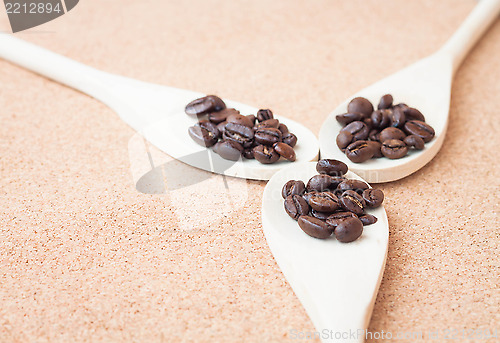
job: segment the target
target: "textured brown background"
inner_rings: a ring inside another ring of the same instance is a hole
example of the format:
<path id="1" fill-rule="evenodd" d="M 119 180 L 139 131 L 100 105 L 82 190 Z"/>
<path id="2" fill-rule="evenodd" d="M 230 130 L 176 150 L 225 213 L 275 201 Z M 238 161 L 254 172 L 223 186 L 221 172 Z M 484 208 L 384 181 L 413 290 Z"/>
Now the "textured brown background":
<path id="1" fill-rule="evenodd" d="M 259 217 L 263 182 L 248 182 L 249 203 L 217 220 L 189 231 L 180 229 L 168 195 L 150 195 L 137 192 L 131 172 L 128 147 L 134 132 L 109 109 L 91 98 L 0 60 L 0 342 L 137 341 L 285 342 L 291 340 L 289 330 L 314 331 L 312 324 L 275 263 L 264 238 Z M 85 0 L 67 15 L 17 36 L 97 68 L 151 82 L 217 94 L 246 103 L 270 107 L 279 114 L 298 120 L 317 133 L 325 117 L 339 102 L 357 90 L 433 52 L 451 35 L 475 4 L 474 0 L 358 1 L 161 1 Z M 410 177 L 380 187 L 386 192 L 386 207 L 390 223 L 390 242 L 387 266 L 368 330 L 398 332 L 455 329 L 500 329 L 498 229 L 499 186 L 500 22 L 496 22 L 468 57 L 454 79 L 449 130 L 443 148 L 430 164 Z M 5 12 L 0 11 L 0 30 L 9 31 Z"/>

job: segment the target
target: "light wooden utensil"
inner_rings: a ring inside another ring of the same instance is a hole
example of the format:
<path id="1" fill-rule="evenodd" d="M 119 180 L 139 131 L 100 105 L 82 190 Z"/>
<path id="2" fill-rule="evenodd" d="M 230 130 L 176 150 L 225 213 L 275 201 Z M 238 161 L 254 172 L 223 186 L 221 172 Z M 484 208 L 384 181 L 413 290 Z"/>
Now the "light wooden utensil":
<path id="1" fill-rule="evenodd" d="M 500 13 L 500 0 L 481 0 L 460 27 L 441 49 L 432 55 L 354 94 L 336 108 L 328 117 L 322 126 L 319 136 L 321 157 L 340 160 L 347 164 L 350 170 L 356 173 L 369 182 L 375 183 L 397 180 L 409 175 L 426 165 L 439 151 L 443 143 L 447 128 L 450 105 L 451 85 L 454 74 L 468 52 Z M 413 151 L 404 158 L 393 160 L 385 158 L 374 159 L 361 163 L 352 163 L 338 147 L 335 140 L 342 126 L 336 121 L 335 116 L 346 112 L 348 103 L 355 97 L 360 96 L 369 99 L 376 107 L 381 96 L 388 93 L 393 94 L 395 103 L 402 102 L 406 103 L 411 107 L 419 109 L 425 116 L 427 122 L 435 129 L 436 135 L 434 139 L 426 145 L 424 151 Z"/>

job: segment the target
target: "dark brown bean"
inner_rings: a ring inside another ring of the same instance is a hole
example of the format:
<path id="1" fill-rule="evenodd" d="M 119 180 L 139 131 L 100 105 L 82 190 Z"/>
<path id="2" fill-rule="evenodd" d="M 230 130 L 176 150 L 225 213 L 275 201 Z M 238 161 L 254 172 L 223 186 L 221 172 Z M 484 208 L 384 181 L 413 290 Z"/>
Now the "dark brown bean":
<path id="1" fill-rule="evenodd" d="M 344 163 L 340 161 L 332 159 L 322 159 L 317 162 L 316 167 L 317 172 L 321 174 L 326 174 L 332 176 L 341 176 L 347 173 L 348 169 L 348 166 Z"/>
<path id="2" fill-rule="evenodd" d="M 240 144 L 234 141 L 230 140 L 225 140 L 216 144 L 213 149 L 215 153 L 216 153 L 225 159 L 235 161 L 239 160 L 241 158 L 241 154 L 243 150 L 243 146 Z"/>
<path id="3" fill-rule="evenodd" d="M 362 196 L 365 202 L 367 207 L 371 208 L 375 208 L 380 206 L 382 203 L 384 199 L 384 194 L 381 190 L 377 189 L 367 189 L 363 191 Z"/>
<path id="4" fill-rule="evenodd" d="M 293 147 L 297 144 L 297 140 L 298 140 L 296 136 L 292 133 L 288 132 L 289 133 L 284 134 L 282 138 L 282 142 L 292 147 Z"/>
<path id="5" fill-rule="evenodd" d="M 285 199 L 284 204 L 285 210 L 288 215 L 295 220 L 297 220 L 299 216 L 306 215 L 309 213 L 309 206 L 307 203 L 301 196 L 297 195 L 290 195 Z"/>
<path id="6" fill-rule="evenodd" d="M 250 120 L 254 126 L 256 121 L 256 116 L 252 114 L 249 115 L 246 115 L 247 118 L 250 119 Z"/>
<path id="7" fill-rule="evenodd" d="M 333 193 L 329 192 L 322 192 L 312 196 L 309 200 L 309 204 L 311 208 L 317 211 L 322 212 L 332 213 L 339 208 L 338 199 Z"/>
<path id="8" fill-rule="evenodd" d="M 277 129 L 273 128 L 261 128 L 256 131 L 254 136 L 257 143 L 264 145 L 271 146 L 276 143 L 281 141 L 282 137 L 281 131 Z"/>
<path id="9" fill-rule="evenodd" d="M 276 162 L 279 160 L 280 156 L 272 147 L 263 145 L 259 145 L 253 148 L 253 150 L 254 158 L 261 163 L 266 164 L 271 164 Z"/>
<path id="10" fill-rule="evenodd" d="M 310 214 L 311 215 L 314 217 L 319 219 L 323 221 L 327 221 L 326 220 L 331 214 L 332 213 L 320 212 L 313 209 L 311 209 Z"/>
<path id="11" fill-rule="evenodd" d="M 227 124 L 227 121 L 224 121 L 222 122 L 218 124 L 217 123 L 217 128 L 221 134 L 223 133 L 225 129 L 225 125 Z"/>
<path id="12" fill-rule="evenodd" d="M 369 133 L 369 140 L 374 141 L 379 141 L 379 137 L 380 131 L 375 129 L 372 129 Z"/>
<path id="13" fill-rule="evenodd" d="M 390 115 L 392 114 L 392 110 L 378 110 L 376 111 L 375 111 L 371 114 L 372 126 L 377 129 L 381 130 L 387 127 L 390 123 Z"/>
<path id="14" fill-rule="evenodd" d="M 420 137 L 416 135 L 410 135 L 406 137 L 405 136 L 404 142 L 408 147 L 412 147 L 416 149 L 416 150 L 420 150 L 424 149 L 425 145 L 425 144 L 424 140 Z"/>
<path id="15" fill-rule="evenodd" d="M 381 150 L 383 155 L 388 158 L 391 159 L 398 159 L 403 157 L 407 155 L 408 149 L 408 148 L 404 142 L 400 140 L 394 139 L 390 139 L 383 142 Z"/>
<path id="16" fill-rule="evenodd" d="M 366 214 L 364 215 L 359 217 L 359 219 L 362 223 L 365 226 L 370 225 L 376 223 L 378 219 L 374 216 L 370 214 Z"/>
<path id="17" fill-rule="evenodd" d="M 340 124 L 344 126 L 354 121 L 362 121 L 364 117 L 365 116 L 361 113 L 353 112 L 355 113 L 348 113 L 337 115 L 336 114 L 336 119 Z"/>
<path id="18" fill-rule="evenodd" d="M 308 204 L 312 196 L 321 193 L 315 190 L 310 190 L 312 191 L 308 191 L 302 195 L 304 199 L 305 199 Z"/>
<path id="19" fill-rule="evenodd" d="M 346 210 L 354 213 L 357 215 L 362 215 L 364 212 L 365 202 L 361 196 L 353 190 L 348 190 L 343 193 L 339 199 L 339 203 L 342 208 Z"/>
<path id="20" fill-rule="evenodd" d="M 294 149 L 288 145 L 284 143 L 280 142 L 273 144 L 273 147 L 278 154 L 287 160 L 292 162 L 296 160 L 296 155 Z"/>
<path id="21" fill-rule="evenodd" d="M 336 228 L 341 221 L 347 218 L 358 218 L 356 214 L 349 212 L 345 211 L 347 212 L 337 212 L 330 215 L 328 217 L 326 220 L 327 224 L 334 228 Z"/>
<path id="22" fill-rule="evenodd" d="M 244 148 L 243 153 L 242 151 L 242 156 L 246 159 L 254 159 L 253 148 L 254 147 L 249 147 L 251 148 Z"/>
<path id="23" fill-rule="evenodd" d="M 305 185 L 303 181 L 289 180 L 284 186 L 282 190 L 282 197 L 285 198 L 290 195 L 301 195 L 304 193 L 305 189 Z"/>
<path id="24" fill-rule="evenodd" d="M 344 131 L 340 131 L 336 138 L 336 140 L 337 146 L 342 150 L 344 150 L 347 146 L 351 144 L 353 140 L 353 136 L 351 133 Z"/>
<path id="25" fill-rule="evenodd" d="M 352 190 L 361 194 L 364 190 L 369 189 L 369 185 L 362 181 L 358 180 L 351 179 L 347 179 L 342 182 L 338 185 L 338 188 L 342 191 Z"/>
<path id="26" fill-rule="evenodd" d="M 251 120 L 247 117 L 243 115 L 239 114 L 231 114 L 226 119 L 228 123 L 233 123 L 243 125 L 248 127 L 253 128 L 253 124 Z"/>
<path id="27" fill-rule="evenodd" d="M 299 217 L 298 222 L 299 226 L 304 232 L 310 236 L 317 238 L 324 239 L 330 237 L 333 231 L 326 223 L 319 219 L 308 215 L 304 215 Z"/>
<path id="28" fill-rule="evenodd" d="M 393 127 L 403 128 L 404 124 L 406 121 L 406 116 L 404 110 L 400 108 L 395 108 L 390 115 L 390 125 Z"/>
<path id="29" fill-rule="evenodd" d="M 218 139 L 219 139 L 220 133 L 216 125 L 208 121 L 204 120 L 199 122 L 193 126 L 188 128 L 188 132 L 191 138 L 198 144 L 206 147 L 210 147 L 217 143 Z"/>
<path id="30" fill-rule="evenodd" d="M 234 114 L 240 114 L 240 112 L 233 108 L 227 108 L 217 112 L 212 112 L 208 114 L 208 120 L 212 122 L 213 123 L 218 124 L 227 120 L 227 117 Z"/>
<path id="31" fill-rule="evenodd" d="M 324 191 L 331 187 L 332 183 L 333 180 L 331 176 L 323 174 L 319 174 L 321 175 L 316 175 L 310 178 L 305 189 L 309 192 L 314 190 L 317 191 Z"/>
<path id="32" fill-rule="evenodd" d="M 404 112 L 406 116 L 407 121 L 414 120 L 418 120 L 424 122 L 425 122 L 425 118 L 423 114 L 417 109 L 415 108 L 408 107 L 404 109 Z"/>
<path id="33" fill-rule="evenodd" d="M 374 109 L 372 103 L 368 100 L 365 98 L 361 97 L 357 97 L 357 98 L 352 99 L 347 108 L 348 112 L 358 112 L 362 114 L 363 114 L 364 118 L 366 118 L 370 116 Z"/>
<path id="34" fill-rule="evenodd" d="M 373 156 L 373 158 L 378 158 L 383 157 L 381 150 L 381 143 L 377 141 L 367 141 L 367 143 L 372 149 L 374 153 Z"/>
<path id="35" fill-rule="evenodd" d="M 399 140 L 403 140 L 406 136 L 406 134 L 401 130 L 397 128 L 393 127 L 388 127 L 381 131 L 379 137 L 379 141 L 382 143 L 387 140 L 395 139 Z"/>
<path id="36" fill-rule="evenodd" d="M 406 122 L 404 126 L 405 132 L 406 132 L 410 135 L 414 135 L 418 136 L 423 139 L 425 143 L 426 143 L 432 140 L 435 135 L 435 132 L 433 128 L 425 122 L 417 120 L 412 120 L 407 122 Z"/>
<path id="37" fill-rule="evenodd" d="M 204 97 L 196 99 L 192 101 L 187 105 L 186 104 L 185 110 L 186 114 L 193 116 L 198 116 L 203 115 L 207 113 L 214 112 L 222 110 L 226 108 L 226 106 L 222 99 L 214 95 L 209 95 Z"/>
<path id="38" fill-rule="evenodd" d="M 225 127 L 223 138 L 229 140 L 235 141 L 240 144 L 245 148 L 250 148 L 253 142 L 254 134 L 253 128 L 231 122 L 229 122 Z"/>
<path id="39" fill-rule="evenodd" d="M 256 125 L 256 129 L 265 128 L 273 128 L 278 129 L 280 124 L 278 120 L 276 119 L 270 119 L 263 121 Z"/>
<path id="40" fill-rule="evenodd" d="M 274 117 L 272 111 L 269 109 L 260 109 L 257 113 L 257 120 L 260 122 L 262 122 L 266 120 L 273 119 Z"/>
<path id="41" fill-rule="evenodd" d="M 393 103 L 393 99 L 392 95 L 388 94 L 382 96 L 379 103 L 377 108 L 380 110 L 381 109 L 386 109 L 391 108 Z"/>
<path id="42" fill-rule="evenodd" d="M 355 121 L 342 128 L 340 132 L 348 132 L 352 134 L 353 136 L 353 140 L 365 140 L 368 136 L 370 130 L 369 129 L 365 123 L 361 121 Z"/>
<path id="43" fill-rule="evenodd" d="M 348 243 L 354 241 L 360 237 L 363 231 L 363 225 L 361 221 L 357 218 L 347 218 L 342 220 L 335 229 L 335 236 L 337 240 L 343 243 Z"/>
<path id="44" fill-rule="evenodd" d="M 372 146 L 368 144 L 368 142 L 364 140 L 359 140 L 352 143 L 346 148 L 345 153 L 346 157 L 353 162 L 357 163 L 361 163 L 368 160 L 372 158 L 375 152 Z"/>
<path id="45" fill-rule="evenodd" d="M 282 133 L 284 135 L 286 134 L 289 133 L 289 129 L 288 128 L 285 124 L 281 123 L 280 122 L 278 128 Z"/>

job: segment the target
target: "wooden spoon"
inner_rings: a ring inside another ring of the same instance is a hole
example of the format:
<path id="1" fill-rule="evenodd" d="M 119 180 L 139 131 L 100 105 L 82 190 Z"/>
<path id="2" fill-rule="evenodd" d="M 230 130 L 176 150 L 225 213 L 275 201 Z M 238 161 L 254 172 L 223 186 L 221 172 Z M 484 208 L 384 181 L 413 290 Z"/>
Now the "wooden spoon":
<path id="1" fill-rule="evenodd" d="M 443 143 L 447 128 L 450 105 L 451 85 L 454 74 L 468 52 L 500 13 L 500 0 L 481 0 L 456 32 L 441 49 L 432 55 L 366 88 L 351 96 L 331 113 L 322 126 L 319 136 L 321 157 L 340 160 L 347 164 L 350 170 L 358 174 L 366 180 L 373 183 L 393 181 L 409 175 L 426 165 L 439 151 Z M 342 127 L 336 120 L 335 116 L 346 112 L 347 104 L 355 97 L 361 96 L 369 100 L 376 106 L 381 96 L 388 93 L 393 95 L 395 103 L 402 102 L 420 110 L 425 116 L 427 122 L 435 129 L 436 135 L 434 139 L 426 145 L 424 150 L 412 152 L 404 158 L 392 160 L 386 158 L 372 159 L 362 163 L 352 163 L 336 145 L 335 139 Z"/>
<path id="2" fill-rule="evenodd" d="M 101 101 L 115 111 L 128 124 L 154 145 L 172 157 L 195 167 L 220 174 L 243 178 L 267 180 L 277 171 L 291 163 L 284 161 L 266 165 L 253 160 L 228 161 L 206 148 L 196 144 L 189 136 L 187 129 L 198 121 L 184 113 L 185 104 L 205 94 L 148 83 L 99 71 L 27 42 L 18 39 L 8 34 L 0 34 L 0 57 L 87 94 Z M 275 116 L 283 123 L 299 138 L 295 148 L 296 162 L 316 160 L 319 148 L 316 136 L 304 126 L 287 118 Z M 227 106 L 236 108 L 243 114 L 256 114 L 258 109 L 241 103 L 224 99 Z"/>

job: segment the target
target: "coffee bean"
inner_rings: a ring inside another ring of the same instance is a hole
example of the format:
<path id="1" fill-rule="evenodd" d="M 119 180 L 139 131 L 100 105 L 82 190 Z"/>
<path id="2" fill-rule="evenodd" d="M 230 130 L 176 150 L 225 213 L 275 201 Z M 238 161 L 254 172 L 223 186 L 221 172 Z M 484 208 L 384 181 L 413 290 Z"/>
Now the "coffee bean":
<path id="1" fill-rule="evenodd" d="M 362 223 L 365 226 L 370 225 L 376 223 L 378 219 L 374 216 L 370 214 L 366 214 L 364 215 L 359 217 L 359 219 Z"/>
<path id="2" fill-rule="evenodd" d="M 368 147 L 369 145 L 374 153 L 373 156 L 373 158 L 378 158 L 383 157 L 383 155 L 381 151 L 381 147 L 382 145 L 380 142 L 376 141 L 367 141 Z"/>
<path id="3" fill-rule="evenodd" d="M 305 200 L 299 195 L 289 195 L 285 200 L 284 205 L 286 213 L 292 218 L 296 220 L 297 220 L 299 216 L 306 215 L 309 213 L 309 206 Z"/>
<path id="4" fill-rule="evenodd" d="M 395 139 L 399 140 L 403 140 L 406 136 L 406 134 L 401 130 L 397 128 L 393 127 L 388 127 L 381 131 L 379 137 L 379 141 L 382 143 L 387 140 Z"/>
<path id="5" fill-rule="evenodd" d="M 320 191 L 320 192 L 328 189 L 332 184 L 332 177 L 328 175 L 322 174 L 318 175 L 316 175 L 311 178 L 310 179 L 307 184 L 306 189 L 309 192 L 314 190 L 316 191 Z"/>
<path id="6" fill-rule="evenodd" d="M 273 119 L 274 117 L 272 111 L 269 109 L 260 109 L 257 113 L 257 120 L 260 122 L 262 122 L 266 120 Z"/>
<path id="7" fill-rule="evenodd" d="M 276 119 L 269 119 L 264 121 L 263 121 L 256 125 L 256 129 L 265 128 L 273 128 L 278 129 L 278 128 L 280 124 L 278 120 Z"/>
<path id="8" fill-rule="evenodd" d="M 332 213 L 320 212 L 313 209 L 311 209 L 310 214 L 311 215 L 314 217 L 319 219 L 323 221 L 327 221 L 326 220 L 331 214 Z"/>
<path id="9" fill-rule="evenodd" d="M 362 197 L 365 202 L 367 207 L 371 208 L 375 208 L 380 206 L 382 203 L 384 199 L 384 194 L 381 190 L 377 189 L 367 189 L 362 192 Z"/>
<path id="10" fill-rule="evenodd" d="M 280 156 L 272 147 L 263 145 L 259 145 L 253 148 L 253 150 L 254 158 L 261 163 L 266 164 L 271 164 L 276 162 L 279 160 Z"/>
<path id="11" fill-rule="evenodd" d="M 412 120 L 407 122 L 406 122 L 404 126 L 405 131 L 410 135 L 414 135 L 418 136 L 423 139 L 425 143 L 426 143 L 432 140 L 435 135 L 435 132 L 433 128 L 429 125 L 422 121 L 416 120 Z"/>
<path id="12" fill-rule="evenodd" d="M 407 104 L 403 103 L 399 103 L 395 105 L 393 105 L 393 109 L 400 108 L 401 108 L 405 111 L 410 107 Z"/>
<path id="13" fill-rule="evenodd" d="M 282 197 L 285 198 L 290 195 L 301 195 L 304 193 L 305 189 L 305 185 L 303 181 L 289 180 L 284 186 L 282 190 Z"/>
<path id="14" fill-rule="evenodd" d="M 292 147 L 293 147 L 297 144 L 297 140 L 298 140 L 296 136 L 292 133 L 288 132 L 289 133 L 283 134 L 282 141 L 284 143 Z"/>
<path id="15" fill-rule="evenodd" d="M 249 147 L 251 148 L 244 148 L 243 153 L 242 151 L 242 156 L 246 159 L 254 159 L 253 148 L 254 147 Z"/>
<path id="16" fill-rule="evenodd" d="M 256 116 L 252 114 L 249 115 L 246 115 L 247 118 L 250 119 L 250 120 L 254 126 L 256 121 Z"/>
<path id="17" fill-rule="evenodd" d="M 392 110 L 377 110 L 372 113 L 370 119 L 371 117 L 373 127 L 378 129 L 381 130 L 387 127 L 390 123 L 390 115 L 392 114 Z"/>
<path id="18" fill-rule="evenodd" d="M 282 133 L 282 135 L 284 135 L 288 133 L 289 133 L 289 129 L 288 128 L 285 124 L 281 123 L 280 122 L 278 128 Z"/>
<path id="19" fill-rule="evenodd" d="M 317 238 L 324 239 L 330 237 L 333 231 L 326 223 L 319 219 L 308 215 L 304 215 L 299 217 L 298 222 L 299 226 L 304 232 L 310 236 Z"/>
<path id="20" fill-rule="evenodd" d="M 243 150 L 243 146 L 240 144 L 234 141 L 230 140 L 223 140 L 225 141 L 218 142 L 214 147 L 214 152 L 215 152 L 223 158 L 229 160 L 236 161 L 240 159 L 241 158 L 241 154 Z"/>
<path id="21" fill-rule="evenodd" d="M 379 137 L 380 131 L 375 129 L 372 129 L 369 133 L 369 140 L 374 141 L 378 141 L 379 139 Z"/>
<path id="22" fill-rule="evenodd" d="M 385 140 L 382 144 L 382 149 L 381 147 L 382 154 L 386 157 L 390 159 L 398 159 L 403 157 L 407 155 L 408 149 L 408 148 L 404 142 L 400 140 L 396 139 L 388 139 L 390 140 Z"/>
<path id="23" fill-rule="evenodd" d="M 404 110 L 400 108 L 395 108 L 397 109 L 392 110 L 392 112 L 389 117 L 390 117 L 390 125 L 393 127 L 403 128 L 404 124 L 406 121 L 406 116 Z"/>
<path id="24" fill-rule="evenodd" d="M 357 215 L 362 215 L 364 212 L 365 203 L 362 197 L 356 192 L 351 190 L 346 190 L 339 199 L 339 203 L 342 208 L 346 210 L 354 213 Z"/>
<path id="25" fill-rule="evenodd" d="M 332 159 L 322 159 L 317 162 L 316 166 L 316 170 L 321 174 L 326 174 L 332 176 L 341 176 L 347 173 L 348 169 L 348 166 L 344 163 L 340 161 Z"/>
<path id="26" fill-rule="evenodd" d="M 296 160 L 296 155 L 294 149 L 290 146 L 284 143 L 280 142 L 278 142 L 273 145 L 274 150 L 281 156 L 287 160 L 292 162 Z"/>
<path id="27" fill-rule="evenodd" d="M 377 108 L 380 110 L 381 109 L 386 109 L 391 108 L 393 103 L 393 99 L 392 95 L 388 94 L 382 96 L 379 103 Z"/>
<path id="28" fill-rule="evenodd" d="M 338 185 L 337 188 L 344 192 L 350 190 L 354 191 L 358 193 L 362 193 L 364 190 L 369 189 L 369 185 L 364 182 L 359 180 L 349 179 L 345 180 Z"/>
<path id="29" fill-rule="evenodd" d="M 333 193 L 329 192 L 323 192 L 316 194 L 311 197 L 308 202 L 312 209 L 321 212 L 326 212 L 331 213 L 339 208 L 338 199 Z"/>
<path id="30" fill-rule="evenodd" d="M 256 131 L 254 136 L 257 143 L 264 145 L 271 146 L 276 143 L 281 141 L 282 137 L 282 133 L 278 129 L 272 128 L 261 128 Z"/>
<path id="31" fill-rule="evenodd" d="M 337 115 L 336 114 L 336 119 L 340 124 L 344 126 L 354 121 L 362 121 L 364 117 L 362 113 L 355 112 L 353 113 L 348 113 Z"/>
<path id="32" fill-rule="evenodd" d="M 217 112 L 212 112 L 208 114 L 208 120 L 212 122 L 213 123 L 218 124 L 227 120 L 227 117 L 234 114 L 240 114 L 240 112 L 233 108 L 227 108 Z"/>
<path id="33" fill-rule="evenodd" d="M 220 111 L 226 108 L 226 106 L 222 99 L 214 95 L 210 95 L 191 101 L 187 106 L 186 104 L 185 110 L 186 114 L 193 116 L 197 116 L 212 112 Z"/>
<path id="34" fill-rule="evenodd" d="M 188 132 L 191 138 L 198 144 L 206 147 L 210 147 L 214 145 L 219 139 L 220 133 L 216 126 L 212 123 L 208 121 L 201 121 L 196 124 L 188 129 Z"/>
<path id="35" fill-rule="evenodd" d="M 223 133 L 225 129 L 225 125 L 227 124 L 227 121 L 224 121 L 222 122 L 218 124 L 217 123 L 217 128 L 221 134 Z"/>
<path id="36" fill-rule="evenodd" d="M 366 118 L 370 116 L 373 111 L 373 106 L 371 102 L 365 98 L 361 97 L 357 97 L 357 98 L 352 99 L 350 103 L 348 104 L 347 111 L 351 113 L 354 112 L 358 112 L 362 114 L 363 114 L 364 118 Z"/>
<path id="37" fill-rule="evenodd" d="M 354 140 L 364 140 L 368 137 L 369 131 L 369 129 L 365 123 L 361 121 L 354 121 L 343 128 L 340 132 L 348 132 L 352 134 Z"/>
<path id="38" fill-rule="evenodd" d="M 330 190 L 335 190 L 338 186 L 341 183 L 347 180 L 346 179 L 346 178 L 342 176 L 331 176 L 330 181 L 331 181 L 331 185 L 329 187 Z"/>
<path id="39" fill-rule="evenodd" d="M 407 121 L 414 120 L 418 120 L 424 122 L 425 122 L 425 118 L 423 114 L 417 109 L 409 107 L 405 108 L 404 107 L 404 111 L 406 118 Z"/>
<path id="40" fill-rule="evenodd" d="M 305 199 L 308 204 L 309 204 L 310 199 L 315 195 L 321 193 L 315 190 L 310 190 L 312 191 L 308 191 L 302 195 L 304 199 Z"/>
<path id="41" fill-rule="evenodd" d="M 372 129 L 373 125 L 372 119 L 370 118 L 365 118 L 363 121 L 366 125 L 368 127 L 369 131 Z"/>
<path id="42" fill-rule="evenodd" d="M 343 243 L 348 243 L 354 241 L 360 237 L 363 231 L 363 225 L 361 221 L 357 218 L 347 218 L 341 221 L 335 229 L 335 236 L 337 240 Z"/>
<path id="43" fill-rule="evenodd" d="M 251 120 L 245 116 L 240 114 L 232 114 L 227 117 L 227 122 L 229 123 L 233 123 L 243 125 L 248 127 L 251 128 L 254 126 Z"/>
<path id="44" fill-rule="evenodd" d="M 404 142 L 408 147 L 412 147 L 416 149 L 416 150 L 420 150 L 424 149 L 425 144 L 424 140 L 420 137 L 416 135 L 410 135 L 406 137 L 405 136 Z"/>
<path id="45" fill-rule="evenodd" d="M 351 133 L 344 131 L 340 131 L 336 139 L 337 146 L 342 150 L 344 150 L 347 146 L 351 144 L 353 140 L 353 136 Z"/>
<path id="46" fill-rule="evenodd" d="M 374 150 L 371 145 L 369 145 L 367 141 L 363 140 L 358 140 L 348 146 L 345 151 L 346 156 L 353 162 L 357 163 L 361 163 L 373 157 L 374 153 Z"/>
<path id="47" fill-rule="evenodd" d="M 225 127 L 225 130 L 223 136 L 224 139 L 231 140 L 235 141 L 240 144 L 245 148 L 249 148 L 252 144 L 254 136 L 253 128 L 248 127 L 240 124 L 237 124 L 233 122 L 229 122 Z"/>
<path id="48" fill-rule="evenodd" d="M 336 228 L 341 221 L 347 218 L 359 218 L 354 213 L 350 212 L 337 212 L 328 216 L 327 220 L 326 218 L 326 223 L 331 226 L 331 227 Z"/>

